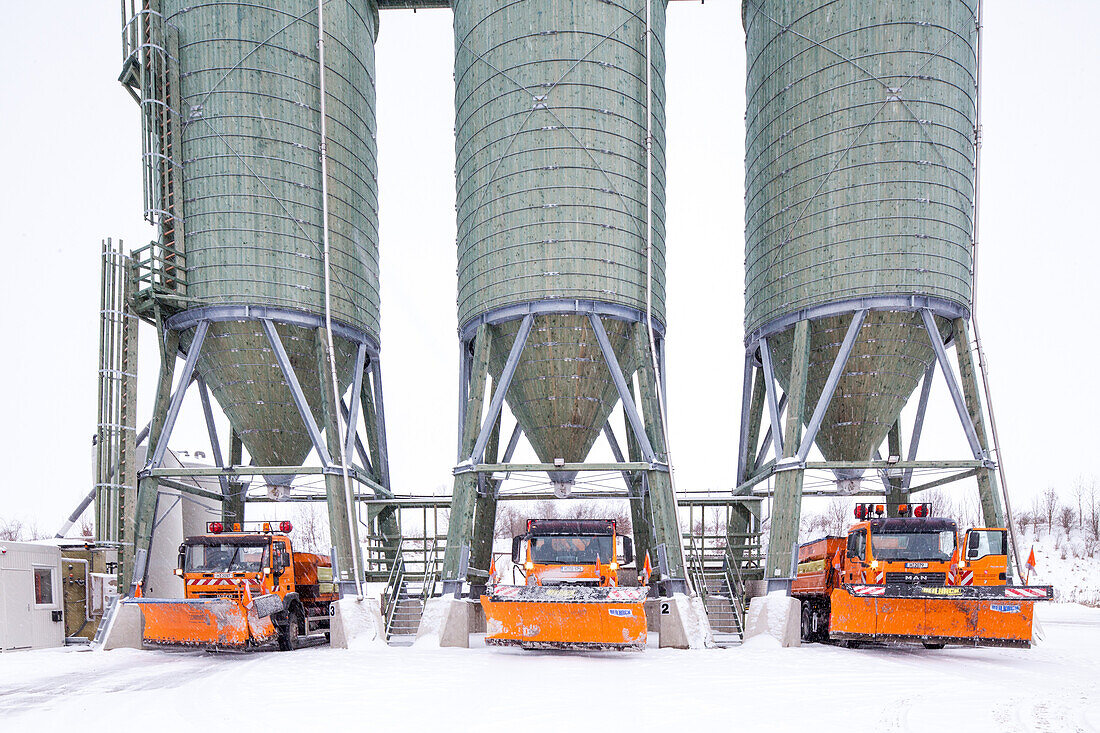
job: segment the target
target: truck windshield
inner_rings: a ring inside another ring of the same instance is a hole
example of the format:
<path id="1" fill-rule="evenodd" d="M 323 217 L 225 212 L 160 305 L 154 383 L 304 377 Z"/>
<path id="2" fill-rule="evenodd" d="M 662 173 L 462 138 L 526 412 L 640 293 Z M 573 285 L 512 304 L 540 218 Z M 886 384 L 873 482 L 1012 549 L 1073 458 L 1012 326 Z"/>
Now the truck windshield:
<path id="1" fill-rule="evenodd" d="M 186 547 L 185 572 L 259 572 L 268 564 L 269 550 L 268 545 L 238 545 L 223 544 L 219 545 L 190 545 Z"/>
<path id="2" fill-rule="evenodd" d="M 609 536 L 563 536 L 531 537 L 530 542 L 530 554 L 534 563 L 547 564 L 595 563 L 597 555 L 602 563 L 610 563 L 614 556 L 614 537 Z"/>
<path id="3" fill-rule="evenodd" d="M 872 551 L 875 558 L 881 560 L 918 560 L 949 561 L 954 553 L 956 537 L 954 532 L 950 530 L 934 532 L 893 533 L 872 534 Z"/>

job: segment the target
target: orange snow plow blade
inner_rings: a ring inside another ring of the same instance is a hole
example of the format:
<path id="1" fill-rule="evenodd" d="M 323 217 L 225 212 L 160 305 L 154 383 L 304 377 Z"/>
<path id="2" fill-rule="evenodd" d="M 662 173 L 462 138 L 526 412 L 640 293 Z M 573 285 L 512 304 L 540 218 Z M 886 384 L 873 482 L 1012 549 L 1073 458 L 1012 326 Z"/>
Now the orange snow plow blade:
<path id="1" fill-rule="evenodd" d="M 241 600 L 226 597 L 199 600 L 138 598 L 126 601 L 140 605 L 143 619 L 142 644 L 163 647 L 181 647 L 211 649 L 245 649 L 274 641 L 277 633 L 269 615 L 260 616 L 255 603 L 247 605 Z"/>
<path id="2" fill-rule="evenodd" d="M 486 616 L 486 643 L 490 645 L 512 645 L 530 649 L 597 649 L 642 650 L 646 643 L 646 621 L 644 606 L 647 589 L 638 587 L 494 586 L 480 600 Z"/>
<path id="3" fill-rule="evenodd" d="M 862 585 L 845 585 L 831 593 L 830 638 L 839 640 L 892 641 L 915 642 L 930 645 L 948 644 L 974 646 L 1030 647 L 1032 639 L 1033 605 L 1035 601 L 1049 600 L 1052 595 L 1048 586 L 959 587 L 901 587 Z"/>

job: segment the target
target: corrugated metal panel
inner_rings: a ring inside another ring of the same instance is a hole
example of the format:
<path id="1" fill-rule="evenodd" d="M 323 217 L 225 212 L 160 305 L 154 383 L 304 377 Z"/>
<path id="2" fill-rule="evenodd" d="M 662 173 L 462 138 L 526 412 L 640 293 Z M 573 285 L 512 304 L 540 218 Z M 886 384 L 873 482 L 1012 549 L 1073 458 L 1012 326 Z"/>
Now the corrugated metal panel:
<path id="1" fill-rule="evenodd" d="M 458 223 L 459 324 L 503 305 L 548 298 L 586 298 L 644 309 L 646 285 L 646 143 L 645 6 L 643 0 L 579 3 L 569 0 L 522 0 L 506 3 L 490 0 L 461 0 L 455 3 L 456 145 Z M 654 313 L 664 319 L 664 54 L 664 2 L 653 2 L 654 270 Z"/>
<path id="2" fill-rule="evenodd" d="M 323 311 L 321 188 L 316 3 L 311 0 L 198 3 L 170 0 L 164 4 L 168 22 L 179 28 L 182 104 L 187 120 L 183 135 L 189 296 L 210 304 L 264 304 L 319 313 Z M 373 41 L 376 33 L 376 10 L 369 0 L 338 0 L 326 6 L 326 51 L 329 125 L 330 191 L 334 318 L 378 336 L 379 319 Z"/>
<path id="3" fill-rule="evenodd" d="M 647 281 L 646 0 L 577 3 L 572 0 L 459 0 L 455 1 L 456 146 L 458 230 L 458 315 L 460 325 L 500 307 L 545 299 L 587 299 L 645 310 Z M 541 460 L 583 461 L 618 398 L 589 324 L 584 315 L 539 316 L 509 391 L 509 404 Z M 654 0 L 651 10 L 653 258 L 653 313 L 664 321 L 664 1 Z M 516 332 L 516 322 L 496 327 L 490 371 L 499 376 Z M 625 322 L 605 320 L 614 350 L 625 354 L 631 326 Z"/>
<path id="4" fill-rule="evenodd" d="M 311 0 L 194 3 L 165 0 L 167 21 L 179 29 L 179 62 L 183 110 L 184 212 L 187 229 L 188 295 L 206 305 L 239 304 L 276 306 L 321 315 L 324 311 L 317 2 Z M 330 225 L 333 318 L 379 339 L 379 308 L 374 44 L 378 18 L 374 0 L 329 0 L 325 9 Z M 197 367 L 254 459 L 262 465 L 298 465 L 312 446 L 258 323 L 213 323 Z M 316 418 L 321 397 L 313 334 L 300 328 L 280 324 L 279 331 Z M 338 379 L 348 385 L 354 359 L 352 346 L 337 339 Z"/>
<path id="5" fill-rule="evenodd" d="M 746 331 L 751 332 L 796 310 L 867 296 L 890 294 L 934 296 L 970 308 L 971 288 L 974 137 L 976 85 L 974 0 L 746 0 L 743 6 L 748 54 L 746 149 Z M 868 317 L 817 441 L 828 459 L 864 460 L 882 440 L 934 356 L 916 313 L 873 313 Z M 808 398 L 813 408 L 851 316 L 840 316 L 814 321 Z M 789 358 L 790 332 L 774 337 L 778 360 Z M 783 381 L 789 368 L 779 365 L 776 376 Z"/>
<path id="6" fill-rule="evenodd" d="M 973 193 L 973 140 L 975 120 L 976 70 L 973 0 L 844 0 L 748 0 L 745 5 L 748 58 L 746 148 L 746 324 L 748 332 L 791 310 L 863 295 L 890 293 L 934 295 L 969 306 Z"/>

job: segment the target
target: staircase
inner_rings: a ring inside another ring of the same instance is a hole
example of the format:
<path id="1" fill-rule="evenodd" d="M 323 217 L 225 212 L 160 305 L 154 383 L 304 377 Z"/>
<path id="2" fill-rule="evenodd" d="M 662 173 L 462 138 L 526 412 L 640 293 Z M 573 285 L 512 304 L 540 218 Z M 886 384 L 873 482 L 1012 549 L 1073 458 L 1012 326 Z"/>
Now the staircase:
<path id="1" fill-rule="evenodd" d="M 382 609 L 387 642 L 392 646 L 407 646 L 413 644 L 425 606 L 430 598 L 435 597 L 442 566 L 445 538 L 434 537 L 420 538 L 402 538 L 384 549 L 391 563 L 382 600 Z"/>
<path id="2" fill-rule="evenodd" d="M 729 574 L 723 569 L 704 568 L 699 585 L 715 642 L 720 646 L 731 646 L 742 642 L 744 611 L 741 600 L 742 595 L 731 586 Z"/>
<path id="3" fill-rule="evenodd" d="M 734 533 L 699 533 L 684 534 L 684 546 L 688 568 L 693 587 L 703 600 L 715 642 L 722 647 L 737 645 L 743 640 L 744 623 L 746 610 L 744 602 L 747 581 L 762 576 L 762 560 L 759 549 L 760 532 Z"/>

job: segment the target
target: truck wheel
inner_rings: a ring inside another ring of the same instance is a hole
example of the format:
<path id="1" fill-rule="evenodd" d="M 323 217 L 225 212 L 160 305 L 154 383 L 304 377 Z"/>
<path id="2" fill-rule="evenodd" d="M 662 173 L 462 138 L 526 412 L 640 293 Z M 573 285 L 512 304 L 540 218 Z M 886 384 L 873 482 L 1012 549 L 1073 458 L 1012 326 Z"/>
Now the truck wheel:
<path id="1" fill-rule="evenodd" d="M 290 651 L 298 648 L 298 637 L 299 615 L 298 610 L 292 610 L 288 612 L 287 625 L 281 630 L 278 636 L 278 646 L 280 651 Z"/>
<path id="2" fill-rule="evenodd" d="M 813 621 L 812 614 L 809 603 L 803 602 L 801 605 L 801 639 L 805 642 L 811 642 L 815 640 L 814 637 L 812 621 Z"/>

